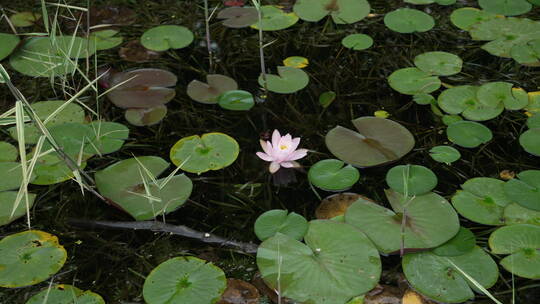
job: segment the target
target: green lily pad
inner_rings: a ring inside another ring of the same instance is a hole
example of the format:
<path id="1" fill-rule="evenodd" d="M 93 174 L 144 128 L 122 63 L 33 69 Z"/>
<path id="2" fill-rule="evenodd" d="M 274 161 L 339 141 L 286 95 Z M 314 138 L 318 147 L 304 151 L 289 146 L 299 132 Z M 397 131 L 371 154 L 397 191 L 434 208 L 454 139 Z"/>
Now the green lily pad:
<path id="1" fill-rule="evenodd" d="M 49 101 L 44 101 L 33 103 L 31 105 L 38 118 L 43 122 L 47 128 L 66 123 L 83 123 L 85 120 L 85 114 L 83 108 L 77 104 L 73 102 L 66 105 L 66 101 L 56 100 L 51 100 Z M 39 138 L 42 134 L 40 130 L 32 123 L 28 123 L 24 125 L 24 135 L 26 144 L 36 144 Z M 8 129 L 8 130 L 12 138 L 17 140 L 18 138 L 16 126 Z M 58 110 L 60 111 L 53 117 L 49 116 Z"/>
<path id="2" fill-rule="evenodd" d="M 2 191 L 18 189 L 21 185 L 23 178 L 22 167 L 20 163 L 16 162 L 0 162 L 0 192 Z M 35 177 L 32 176 L 31 180 Z"/>
<path id="3" fill-rule="evenodd" d="M 455 209 L 464 217 L 475 222 L 487 225 L 504 225 L 504 220 L 503 213 L 505 207 L 512 202 L 504 191 L 505 182 L 497 179 L 482 177 L 476 177 L 468 180 L 461 186 L 463 190 L 458 190 L 452 198 L 452 203 Z"/>
<path id="4" fill-rule="evenodd" d="M 257 254 L 257 264 L 263 278 L 271 288 L 276 289 L 280 286 L 282 296 L 304 303 L 344 303 L 351 298 L 365 293 L 373 288 L 378 282 L 381 271 L 381 262 L 377 251 L 366 236 L 350 225 L 329 220 L 315 220 L 310 222 L 304 244 L 286 235 L 279 233 L 263 242 L 259 247 Z"/>
<path id="5" fill-rule="evenodd" d="M 463 119 L 461 116 L 457 115 L 443 115 L 442 118 L 442 122 L 446 125 L 448 126 L 456 122 L 463 121 Z"/>
<path id="6" fill-rule="evenodd" d="M 487 104 L 492 105 L 496 103 L 502 103 L 506 109 L 511 110 L 518 110 L 522 109 L 528 105 L 528 98 L 527 94 L 521 94 L 519 89 L 512 89 L 513 85 L 511 83 L 503 82 L 491 82 L 483 85 L 478 89 L 477 94 L 478 101 L 483 104 Z"/>
<path id="7" fill-rule="evenodd" d="M 89 143 L 85 147 L 85 152 L 91 154 L 100 154 L 98 155 L 109 154 L 118 151 L 123 146 L 124 142 L 129 136 L 129 129 L 123 124 L 113 122 L 95 121 L 87 125 L 93 130 L 93 137 L 89 138 Z"/>
<path id="8" fill-rule="evenodd" d="M 319 97 L 319 104 L 324 108 L 326 108 L 330 106 L 335 100 L 337 96 L 337 95 L 335 92 L 331 91 L 326 91 L 328 92 L 323 92 Z"/>
<path id="9" fill-rule="evenodd" d="M 447 129 L 447 136 L 450 141 L 462 147 L 469 148 L 475 148 L 490 141 L 493 137 L 491 130 L 485 126 L 479 123 L 470 121 L 461 121 L 450 124 Z"/>
<path id="10" fill-rule="evenodd" d="M 540 116 L 540 106 L 540 91 L 536 92 L 532 92 L 528 93 L 529 98 L 529 102 L 526 108 L 524 109 L 526 110 L 534 116 Z M 532 127 L 528 126 L 530 127 L 528 128 L 534 128 Z"/>
<path id="11" fill-rule="evenodd" d="M 489 244 L 493 254 L 510 254 L 499 262 L 506 270 L 518 276 L 533 279 L 540 279 L 540 226 L 524 224 L 501 227 L 490 235 Z"/>
<path id="12" fill-rule="evenodd" d="M 24 198 L 15 206 L 18 191 L 4 191 L 0 193 L 0 226 L 6 225 L 23 216 L 26 215 L 27 207 L 31 208 L 34 202 L 36 195 L 31 193 L 28 194 L 28 207 L 26 204 L 26 199 Z M 13 212 L 14 208 L 16 210 Z"/>
<path id="13" fill-rule="evenodd" d="M 90 158 L 93 154 L 88 152 L 90 142 L 95 136 L 94 130 L 89 125 L 80 123 L 66 123 L 52 126 L 49 130 L 50 135 L 54 138 L 57 144 L 66 154 L 74 159 L 78 159 L 81 155 L 83 160 Z M 43 145 L 42 151 L 46 151 L 53 148 L 52 146 L 47 140 Z"/>
<path id="14" fill-rule="evenodd" d="M 150 29 L 143 33 L 140 40 L 142 45 L 149 50 L 158 51 L 166 51 L 170 49 L 179 49 L 187 47 L 194 39 L 193 33 L 186 27 L 175 25 L 162 25 Z"/>
<path id="15" fill-rule="evenodd" d="M 540 211 L 532 210 L 524 207 L 516 203 L 511 203 L 505 207 L 504 212 L 505 225 L 520 224 L 529 224 L 540 225 Z"/>
<path id="16" fill-rule="evenodd" d="M 419 5 L 423 5 L 427 4 L 436 3 L 440 5 L 450 5 L 455 4 L 457 0 L 405 0 L 406 3 L 416 4 Z"/>
<path id="17" fill-rule="evenodd" d="M 461 303 L 473 298 L 476 287 L 460 272 L 462 271 L 472 278 L 486 289 L 492 286 L 498 281 L 498 269 L 497 265 L 490 256 L 479 247 L 475 245 L 474 249 L 464 254 L 456 256 L 439 256 L 431 252 L 425 252 L 408 254 L 403 257 L 402 263 L 403 271 L 409 283 L 418 291 L 430 298 L 441 302 L 450 303 Z"/>
<path id="18" fill-rule="evenodd" d="M 286 235 L 297 240 L 302 240 L 308 229 L 308 221 L 302 216 L 293 212 L 290 213 L 286 210 L 275 209 L 265 212 L 258 217 L 254 225 L 254 229 L 255 233 L 260 240 L 263 241 L 279 233 Z"/>
<path id="19" fill-rule="evenodd" d="M 495 118 L 504 111 L 504 103 L 497 99 L 484 97 L 480 99 L 476 96 L 480 88 L 476 86 L 464 85 L 462 86 L 458 86 L 445 90 L 439 95 L 437 103 L 440 108 L 447 113 L 455 115 L 460 114 L 467 119 L 475 121 L 483 121 Z"/>
<path id="20" fill-rule="evenodd" d="M 105 304 L 105 302 L 101 296 L 91 291 L 84 291 L 74 286 L 70 285 L 60 284 L 45 289 L 36 294 L 29 299 L 25 304 Z"/>
<path id="21" fill-rule="evenodd" d="M 481 10 L 477 8 L 469 7 L 462 7 L 464 8 L 459 8 L 453 11 L 450 17 L 451 22 L 457 27 L 463 30 L 467 31 L 471 29 L 473 25 L 478 23 L 496 18 L 496 14 L 490 13 L 484 10 Z"/>
<path id="22" fill-rule="evenodd" d="M 421 105 L 428 105 L 433 103 L 434 101 L 435 103 L 435 98 L 430 94 L 420 93 L 422 94 L 417 94 L 413 96 L 413 101 L 418 104 Z"/>
<path id="23" fill-rule="evenodd" d="M 127 109 L 125 113 L 125 118 L 131 125 L 138 126 L 151 126 L 157 124 L 163 120 L 167 113 L 167 107 L 164 105 L 160 105 L 155 107 L 149 108 L 135 108 Z"/>
<path id="24" fill-rule="evenodd" d="M 119 36 L 115 36 L 118 34 L 118 31 L 109 29 L 93 32 L 89 35 L 89 40 L 93 41 L 96 48 L 96 50 L 106 50 L 111 49 L 120 45 L 123 41 L 123 37 Z"/>
<path id="25" fill-rule="evenodd" d="M 4 237 L 0 242 L 0 276 L 0 287 L 12 288 L 33 285 L 44 281 L 61 269 L 65 262 L 67 257 L 66 250 L 59 243 L 57 237 L 45 232 L 34 230 L 29 230 Z"/>
<path id="26" fill-rule="evenodd" d="M 173 73 L 166 70 L 151 68 L 142 68 L 113 74 L 110 81 L 110 87 L 115 89 L 107 93 L 108 99 L 116 106 L 122 108 L 151 108 L 168 103 L 175 97 L 176 93 L 175 88 L 177 81 L 177 76 Z"/>
<path id="27" fill-rule="evenodd" d="M 522 206 L 533 210 L 540 211 L 540 170 L 527 170 L 516 174 L 519 179 L 515 178 L 510 180 L 504 186 L 504 191 L 510 200 L 519 204 Z"/>
<path id="28" fill-rule="evenodd" d="M 456 149 L 450 146 L 436 146 L 429 150 L 429 154 L 432 159 L 438 162 L 444 163 L 449 165 L 450 164 L 460 159 L 461 157 L 461 153 Z"/>
<path id="29" fill-rule="evenodd" d="M 151 272 L 146 278 L 143 288 L 143 296 L 147 304 L 180 304 L 184 303 L 197 304 L 201 304 L 216 303 L 226 288 L 226 280 L 224 272 L 216 266 L 203 260 L 193 257 L 174 257 L 160 264 L 155 268 Z"/>
<path id="30" fill-rule="evenodd" d="M 411 95 L 428 94 L 439 89 L 441 85 L 441 82 L 439 78 L 423 71 L 417 68 L 412 67 L 410 68 L 405 68 L 394 71 L 388 78 L 389 85 L 395 90 L 403 94 Z"/>
<path id="31" fill-rule="evenodd" d="M 72 58 L 86 58 L 91 56 L 95 51 L 95 47 L 92 42 L 81 37 L 63 36 L 56 36 L 54 40 L 47 37 L 34 37 L 26 40 L 18 50 L 14 52 L 10 59 L 10 65 L 17 71 L 27 76 L 40 77 L 44 77 L 59 76 L 72 73 L 76 70 L 76 62 L 68 60 L 66 56 Z"/>
<path id="32" fill-rule="evenodd" d="M 308 175 L 309 181 L 318 188 L 328 191 L 343 191 L 348 189 L 358 181 L 360 177 L 359 171 L 350 165 L 345 165 L 343 161 L 332 159 L 325 159 L 327 160 L 322 160 L 313 165 L 309 170 Z"/>
<path id="33" fill-rule="evenodd" d="M 196 135 L 185 137 L 176 142 L 170 151 L 170 158 L 172 162 L 183 170 L 192 173 L 200 174 L 212 170 L 219 170 L 232 164 L 238 156 L 239 152 L 239 146 L 235 139 L 223 133 L 214 132 L 201 135 L 203 136 Z"/>
<path id="34" fill-rule="evenodd" d="M 20 42 L 20 38 L 18 36 L 11 34 L 4 33 L 0 33 L 0 61 L 9 56 L 15 49 L 19 43 Z"/>
<path id="35" fill-rule="evenodd" d="M 183 174 L 157 179 L 158 176 L 168 167 L 168 163 L 159 157 L 149 156 L 143 157 L 133 158 L 120 161 L 100 171 L 96 172 L 95 177 L 97 188 L 100 193 L 112 201 L 115 205 L 129 214 L 137 220 L 148 220 L 175 210 L 184 204 L 191 194 L 193 186 L 191 180 Z"/>
<path id="36" fill-rule="evenodd" d="M 241 111 L 247 111 L 251 109 L 255 104 L 253 96 L 250 92 L 245 91 L 241 90 L 234 90 L 223 93 L 219 98 L 218 102 L 219 106 L 223 108 L 228 110 Z"/>
<path id="37" fill-rule="evenodd" d="M 0 162 L 13 162 L 17 160 L 19 154 L 17 148 L 11 144 L 7 142 L 3 141 L 0 141 Z"/>
<path id="38" fill-rule="evenodd" d="M 437 51 L 438 52 L 427 52 L 419 55 L 415 57 L 414 62 L 417 67 L 421 70 L 432 75 L 447 76 L 453 75 L 461 72 L 463 62 L 461 58 L 458 56 L 450 53 Z"/>
<path id="39" fill-rule="evenodd" d="M 413 135 L 404 127 L 398 123 L 388 119 L 365 116 L 356 119 L 352 121 L 358 132 L 339 126 L 334 128 L 328 132 L 325 138 L 326 145 L 330 152 L 339 159 L 351 165 L 358 167 L 367 167 L 374 166 L 394 161 L 399 159 L 412 150 L 414 146 L 415 142 Z"/>
<path id="40" fill-rule="evenodd" d="M 301 69 L 283 66 L 277 66 L 278 75 L 268 74 L 266 76 L 266 86 L 269 91 L 282 94 L 288 94 L 296 92 L 306 87 L 309 82 L 309 78 L 308 74 Z M 265 87 L 263 75 L 259 75 L 258 82 L 261 87 Z"/>
<path id="41" fill-rule="evenodd" d="M 419 10 L 407 8 L 401 8 L 388 13 L 384 16 L 384 22 L 387 27 L 392 30 L 399 33 L 403 33 L 424 32 L 431 30 L 435 26 L 435 22 L 433 18 L 429 15 Z"/>
<path id="42" fill-rule="evenodd" d="M 60 183 L 72 179 L 74 176 L 73 172 L 66 163 L 66 162 L 58 157 L 54 152 L 40 157 L 37 161 L 33 172 L 36 177 L 31 182 L 31 184 L 38 185 L 50 185 Z M 79 168 L 83 169 L 86 167 L 87 163 L 82 161 Z M 29 159 L 33 156 L 33 152 L 26 157 Z M 77 161 L 78 157 L 73 160 Z"/>
<path id="43" fill-rule="evenodd" d="M 270 5 L 264 5 L 260 7 L 261 11 L 262 18 L 261 22 L 263 31 L 276 31 L 280 30 L 285 29 L 292 26 L 298 22 L 299 18 L 295 13 L 286 13 L 280 8 L 276 6 Z M 259 23 L 258 21 L 251 25 L 252 29 L 259 29 Z"/>
<path id="44" fill-rule="evenodd" d="M 222 10 L 218 13 L 217 18 L 223 20 L 222 24 L 227 27 L 234 28 L 241 28 L 250 26 L 258 21 L 258 13 L 256 8 L 250 7 L 229 7 Z"/>
<path id="45" fill-rule="evenodd" d="M 367 200 L 359 199 L 348 208 L 345 217 L 346 222 L 356 227 L 366 234 L 381 252 L 388 254 L 399 251 L 403 244 L 403 249 L 416 248 L 432 248 L 443 244 L 455 236 L 459 229 L 459 219 L 451 205 L 442 197 L 434 193 L 430 193 L 413 197 L 406 198 L 395 192 L 388 193 L 394 211 Z M 406 226 L 402 227 L 404 221 Z M 404 233 L 402 240 L 402 229 Z"/>
<path id="46" fill-rule="evenodd" d="M 369 13 L 371 9 L 367 0 L 302 0 L 298 0 L 293 7 L 294 11 L 302 20 L 312 22 L 317 22 L 319 21 L 328 15 L 330 15 L 336 24 L 349 24 L 357 22 L 365 18 Z"/>
<path id="47" fill-rule="evenodd" d="M 528 66 L 540 66 L 540 39 L 535 39 L 521 44 L 515 45 L 511 48 L 510 56 L 519 63 Z"/>
<path id="48" fill-rule="evenodd" d="M 478 3 L 481 8 L 488 12 L 508 16 L 512 16 L 524 14 L 528 12 L 532 9 L 532 4 L 525 0 L 478 0 Z"/>
<path id="49" fill-rule="evenodd" d="M 519 142 L 525 151 L 536 156 L 540 156 L 540 128 L 536 128 L 534 129 L 530 129 L 521 134 L 519 138 Z"/>
<path id="50" fill-rule="evenodd" d="M 526 123 L 527 127 L 531 129 L 540 128 L 540 115 L 535 115 L 533 116 L 528 118 Z"/>
<path id="51" fill-rule="evenodd" d="M 458 256 L 469 252 L 475 248 L 476 240 L 475 235 L 470 230 L 466 228 L 460 227 L 459 232 L 451 239 L 442 245 L 432 250 L 432 252 L 439 256 Z"/>
<path id="52" fill-rule="evenodd" d="M 14 14 L 9 17 L 10 21 L 14 26 L 19 27 L 28 27 L 34 25 L 37 21 L 41 19 L 41 15 L 36 13 L 25 11 L 27 12 L 19 12 Z"/>
<path id="53" fill-rule="evenodd" d="M 217 74 L 208 74 L 206 77 L 207 83 L 196 80 L 190 82 L 187 87 L 187 93 L 190 98 L 198 102 L 208 104 L 214 104 L 219 102 L 219 97 L 224 93 L 238 89 L 238 85 L 236 81 L 228 76 Z"/>
<path id="54" fill-rule="evenodd" d="M 370 48 L 373 44 L 373 39 L 369 36 L 365 34 L 351 34 L 343 38 L 341 42 L 344 47 L 349 48 L 355 50 L 364 50 Z"/>
<path id="55" fill-rule="evenodd" d="M 429 169 L 423 166 L 417 165 L 400 165 L 392 168 L 386 173 L 386 182 L 390 188 L 398 192 L 409 196 L 425 194 L 425 193 L 429 192 L 435 188 L 438 182 L 437 176 Z"/>

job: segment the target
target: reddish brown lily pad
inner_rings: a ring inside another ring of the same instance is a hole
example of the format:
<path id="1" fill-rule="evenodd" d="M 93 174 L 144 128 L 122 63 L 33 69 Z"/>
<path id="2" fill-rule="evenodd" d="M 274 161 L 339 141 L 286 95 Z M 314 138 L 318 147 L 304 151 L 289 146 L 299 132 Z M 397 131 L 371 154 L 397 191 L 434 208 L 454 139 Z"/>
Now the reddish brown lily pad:
<path id="1" fill-rule="evenodd" d="M 149 68 L 138 69 L 114 74 L 111 78 L 110 83 L 110 87 L 115 89 L 107 94 L 108 99 L 120 108 L 153 108 L 165 104 L 174 98 L 175 94 L 174 88 L 169 88 L 176 85 L 177 77 L 172 73 L 166 70 Z"/>
<path id="2" fill-rule="evenodd" d="M 239 89 L 235 80 L 227 76 L 219 74 L 208 74 L 207 77 L 207 83 L 202 82 L 198 80 L 194 80 L 189 83 L 187 89 L 187 93 L 189 97 L 196 101 L 207 104 L 213 104 L 218 103 L 218 97 L 222 94 L 226 92 Z"/>
<path id="3" fill-rule="evenodd" d="M 320 204 L 316 209 L 315 214 L 317 219 L 329 219 L 333 218 L 337 216 L 344 215 L 348 207 L 360 198 L 370 201 L 375 202 L 367 197 L 354 193 L 339 193 L 337 194 L 331 195 L 323 199 Z"/>
<path id="4" fill-rule="evenodd" d="M 235 279 L 229 278 L 227 281 L 227 287 L 217 304 L 255 304 L 259 303 L 260 295 L 256 287 L 249 283 L 242 280 Z"/>
<path id="5" fill-rule="evenodd" d="M 230 7 L 222 10 L 218 13 L 217 18 L 220 19 L 224 19 L 223 24 L 224 26 L 232 28 L 239 28 L 248 27 L 258 21 L 258 14 L 256 9 L 252 7 Z"/>
<path id="6" fill-rule="evenodd" d="M 262 278 L 260 272 L 256 272 L 251 281 L 251 285 L 252 284 L 257 288 L 260 293 L 268 298 L 274 303 L 278 303 L 278 295 L 276 291 L 268 286 Z M 296 303 L 294 301 L 284 297 L 281 298 L 281 303 L 284 304 L 292 304 Z"/>
<path id="7" fill-rule="evenodd" d="M 111 27 L 126 26 L 135 23 L 137 16 L 134 10 L 124 6 L 103 6 L 99 7 L 90 7 L 88 14 L 85 12 L 77 11 L 73 13 L 74 17 L 72 18 L 68 18 L 63 22 L 68 29 L 73 29 L 77 27 L 81 28 L 92 27 L 96 30 L 110 29 Z"/>
<path id="8" fill-rule="evenodd" d="M 162 121 L 166 115 L 167 111 L 167 107 L 165 105 L 161 105 L 156 107 L 150 108 L 135 108 L 127 109 L 125 113 L 125 118 L 131 125 L 138 126 L 149 126 L 154 125 Z"/>
<path id="9" fill-rule="evenodd" d="M 127 61 L 139 63 L 151 61 L 160 58 L 161 54 L 162 53 L 146 49 L 138 40 L 134 40 L 127 42 L 124 46 L 119 49 L 119 55 L 122 59 Z"/>

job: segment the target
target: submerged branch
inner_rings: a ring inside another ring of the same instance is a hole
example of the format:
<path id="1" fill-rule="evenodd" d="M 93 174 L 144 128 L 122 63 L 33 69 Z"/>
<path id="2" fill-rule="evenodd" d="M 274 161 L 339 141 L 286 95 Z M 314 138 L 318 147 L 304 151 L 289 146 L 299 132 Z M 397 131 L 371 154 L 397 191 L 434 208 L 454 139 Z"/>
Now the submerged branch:
<path id="1" fill-rule="evenodd" d="M 97 221 L 82 219 L 68 219 L 68 224 L 76 227 L 87 228 L 120 229 L 147 230 L 157 232 L 164 232 L 182 236 L 188 238 L 193 239 L 210 244 L 215 244 L 226 247 L 230 247 L 248 254 L 254 254 L 257 252 L 258 244 L 242 242 L 226 239 L 225 238 L 208 233 L 197 231 L 182 225 L 172 225 L 157 221 L 137 221 L 133 222 L 115 221 Z"/>

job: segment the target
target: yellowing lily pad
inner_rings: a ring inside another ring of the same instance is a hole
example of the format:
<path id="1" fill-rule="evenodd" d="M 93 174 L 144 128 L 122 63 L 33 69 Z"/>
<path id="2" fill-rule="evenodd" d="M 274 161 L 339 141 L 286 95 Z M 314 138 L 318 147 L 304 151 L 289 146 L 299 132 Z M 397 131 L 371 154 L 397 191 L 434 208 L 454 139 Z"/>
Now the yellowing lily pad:
<path id="1" fill-rule="evenodd" d="M 309 82 L 309 77 L 307 73 L 300 69 L 289 67 L 281 66 L 276 67 L 278 71 L 278 75 L 268 74 L 266 76 L 266 86 L 269 91 L 282 94 L 288 94 L 296 92 L 306 87 Z M 258 82 L 261 87 L 265 87 L 263 75 L 259 75 Z"/>
<path id="2" fill-rule="evenodd" d="M 60 270 L 66 261 L 67 255 L 66 250 L 59 243 L 57 237 L 46 232 L 34 230 L 29 230 L 4 237 L 0 242 L 0 276 L 0 287 L 14 288 L 32 285 L 42 282 Z"/>
<path id="3" fill-rule="evenodd" d="M 288 57 L 285 59 L 283 61 L 284 66 L 289 67 L 295 68 L 299 68 L 300 69 L 308 66 L 309 62 L 307 58 L 299 56 L 290 56 L 292 57 Z"/>
<path id="4" fill-rule="evenodd" d="M 365 18 L 369 13 L 371 9 L 368 0 L 297 0 L 293 8 L 295 13 L 304 21 L 315 22 L 319 21 L 328 15 L 330 15 L 336 24 L 349 24 L 357 22 Z"/>
<path id="5" fill-rule="evenodd" d="M 175 25 L 161 25 L 148 30 L 142 35 L 140 41 L 143 46 L 150 50 L 157 51 L 165 51 L 171 49 L 180 49 L 188 46 L 194 39 L 193 33 L 186 27 Z"/>
<path id="6" fill-rule="evenodd" d="M 196 135 L 185 137 L 179 140 L 170 150 L 170 157 L 172 162 L 183 170 L 188 172 L 200 174 L 212 170 L 219 170 L 232 164 L 238 156 L 239 152 L 239 146 L 235 139 L 223 133 L 214 132 L 201 135 L 203 136 Z"/>

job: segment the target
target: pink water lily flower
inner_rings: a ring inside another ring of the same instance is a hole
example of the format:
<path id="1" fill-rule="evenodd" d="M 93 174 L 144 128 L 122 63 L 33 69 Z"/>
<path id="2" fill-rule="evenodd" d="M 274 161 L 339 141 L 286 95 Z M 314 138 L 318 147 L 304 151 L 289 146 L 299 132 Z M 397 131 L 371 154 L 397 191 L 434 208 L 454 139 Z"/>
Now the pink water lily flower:
<path id="1" fill-rule="evenodd" d="M 272 142 L 260 140 L 261 146 L 264 152 L 257 152 L 256 155 L 260 158 L 271 163 L 268 170 L 272 173 L 277 172 L 281 167 L 288 168 L 299 167 L 300 165 L 295 161 L 306 156 L 308 151 L 307 149 L 297 149 L 300 142 L 300 137 L 293 138 L 289 133 L 282 137 L 278 130 L 274 130 L 272 137 Z"/>

